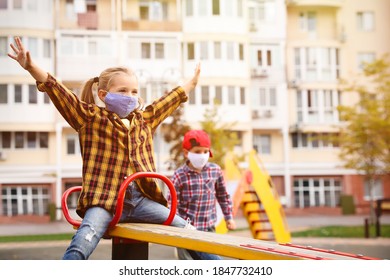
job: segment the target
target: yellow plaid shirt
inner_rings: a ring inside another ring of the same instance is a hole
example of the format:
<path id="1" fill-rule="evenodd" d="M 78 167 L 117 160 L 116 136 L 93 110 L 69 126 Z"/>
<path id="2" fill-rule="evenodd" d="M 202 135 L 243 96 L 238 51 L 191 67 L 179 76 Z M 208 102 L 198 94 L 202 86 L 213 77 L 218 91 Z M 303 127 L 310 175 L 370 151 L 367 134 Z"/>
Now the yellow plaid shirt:
<path id="1" fill-rule="evenodd" d="M 79 100 L 77 96 L 49 74 L 46 83 L 37 82 L 38 91 L 46 92 L 55 106 L 70 126 L 78 132 L 81 149 L 83 165 L 83 186 L 76 212 L 83 218 L 86 210 L 90 207 L 97 206 L 102 207 L 114 214 L 115 212 L 118 192 L 121 184 L 126 177 L 135 172 L 156 172 L 153 149 L 153 134 L 160 123 L 169 116 L 181 103 L 186 102 L 188 98 L 182 87 L 178 87 L 160 97 L 142 111 L 136 111 L 127 116 L 130 126 L 128 127 L 121 121 L 118 115 L 94 104 L 88 104 Z M 163 205 L 167 205 L 167 201 L 158 186 L 155 179 L 149 178 L 141 178 L 137 183 L 145 196 Z"/>

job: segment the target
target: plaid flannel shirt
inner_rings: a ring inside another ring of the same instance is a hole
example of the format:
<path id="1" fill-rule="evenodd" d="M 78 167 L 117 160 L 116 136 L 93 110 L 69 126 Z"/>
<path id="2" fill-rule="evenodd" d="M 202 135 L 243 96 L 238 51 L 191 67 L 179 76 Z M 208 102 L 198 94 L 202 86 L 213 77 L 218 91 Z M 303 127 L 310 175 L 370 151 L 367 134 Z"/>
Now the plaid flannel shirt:
<path id="1" fill-rule="evenodd" d="M 186 164 L 177 169 L 173 174 L 172 181 L 177 192 L 177 211 L 178 215 L 185 219 L 189 219 L 193 225 L 199 230 L 206 231 L 215 228 L 217 220 L 217 201 L 220 206 L 225 219 L 226 220 L 232 219 L 232 201 L 227 190 L 222 170 L 217 164 L 209 162 L 205 165 L 200 173 L 193 170 Z"/>
<path id="2" fill-rule="evenodd" d="M 79 198 L 77 212 L 82 218 L 89 207 L 98 206 L 115 213 L 118 192 L 122 182 L 126 177 L 135 172 L 156 172 L 153 149 L 153 135 L 158 125 L 172 113 L 182 102 L 186 102 L 188 98 L 182 87 L 178 87 L 160 97 L 142 111 L 137 110 L 127 117 L 130 123 L 129 129 L 121 120 L 118 115 L 94 104 L 88 104 L 79 100 L 79 98 L 48 73 L 48 79 L 46 83 L 37 82 L 38 91 L 46 92 L 57 109 L 72 128 L 78 132 L 83 164 L 82 171 L 83 188 Z M 167 201 L 154 178 L 143 178 L 136 181 L 143 194 L 147 197 L 163 205 L 167 205 Z"/>

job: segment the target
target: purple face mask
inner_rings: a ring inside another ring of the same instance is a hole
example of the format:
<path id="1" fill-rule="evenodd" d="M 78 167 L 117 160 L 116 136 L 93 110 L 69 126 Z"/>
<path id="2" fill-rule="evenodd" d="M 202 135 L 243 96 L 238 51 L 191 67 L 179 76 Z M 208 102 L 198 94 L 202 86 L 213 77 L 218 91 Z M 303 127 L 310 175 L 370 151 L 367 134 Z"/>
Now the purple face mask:
<path id="1" fill-rule="evenodd" d="M 111 111 L 117 114 L 120 118 L 124 118 L 137 108 L 138 104 L 138 97 L 134 96 L 127 96 L 120 94 L 108 92 L 104 100 L 106 105 L 107 110 Z"/>

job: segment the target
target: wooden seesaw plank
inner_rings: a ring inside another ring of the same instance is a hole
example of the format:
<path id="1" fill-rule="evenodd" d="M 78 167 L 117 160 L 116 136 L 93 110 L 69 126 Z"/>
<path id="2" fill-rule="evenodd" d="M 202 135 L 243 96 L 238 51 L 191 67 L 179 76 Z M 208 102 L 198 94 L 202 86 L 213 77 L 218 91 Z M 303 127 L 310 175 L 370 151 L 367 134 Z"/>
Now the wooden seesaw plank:
<path id="1" fill-rule="evenodd" d="M 168 226 L 154 224 L 132 223 L 121 223 L 109 230 L 109 234 L 113 237 L 117 237 L 159 244 L 169 246 L 205 252 L 236 259 L 257 260 L 303 260 L 308 259 L 327 260 L 331 259 L 346 260 L 356 260 L 357 258 L 350 256 L 337 255 L 327 252 L 306 249 L 302 247 L 291 247 L 273 242 L 260 240 L 244 237 L 206 232 Z"/>

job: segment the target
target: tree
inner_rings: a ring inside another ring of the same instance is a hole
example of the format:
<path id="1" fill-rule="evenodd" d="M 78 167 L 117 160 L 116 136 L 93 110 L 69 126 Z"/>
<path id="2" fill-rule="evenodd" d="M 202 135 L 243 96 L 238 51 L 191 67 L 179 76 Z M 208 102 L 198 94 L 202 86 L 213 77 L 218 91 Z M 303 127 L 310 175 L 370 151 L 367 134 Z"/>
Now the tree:
<path id="1" fill-rule="evenodd" d="M 171 114 L 172 122 L 168 125 L 163 123 L 163 134 L 164 140 L 168 143 L 172 143 L 170 150 L 170 160 L 168 160 L 168 170 L 174 170 L 178 168 L 183 164 L 184 164 L 185 160 L 182 149 L 182 140 L 185 133 L 192 129 L 191 127 L 183 121 L 182 117 L 184 108 L 183 103 L 178 109 L 174 111 L 172 115 Z"/>
<path id="2" fill-rule="evenodd" d="M 370 212 L 371 222 L 374 222 L 374 181 L 381 176 L 390 173 L 390 67 L 390 63 L 387 56 L 371 63 L 364 66 L 363 77 L 358 84 L 353 84 L 347 87 L 345 91 L 358 93 L 359 97 L 359 101 L 354 105 L 350 106 L 339 106 L 340 119 L 345 122 L 345 126 L 341 128 L 338 140 L 340 147 L 340 157 L 344 163 L 344 167 L 354 169 L 365 176 L 366 180 L 369 184 L 370 202 Z"/>
<path id="3" fill-rule="evenodd" d="M 227 152 L 231 151 L 238 142 L 236 133 L 229 131 L 233 124 L 217 125 L 222 123 L 218 117 L 218 113 L 219 105 L 215 103 L 213 107 L 205 110 L 204 121 L 200 122 L 201 128 L 209 134 L 211 141 L 211 148 L 213 156 L 210 161 L 217 163 L 224 169 L 224 157 Z M 167 162 L 169 170 L 175 170 L 185 163 L 185 160 L 182 149 L 182 140 L 185 133 L 192 129 L 189 125 L 184 122 L 182 118 L 184 108 L 182 104 L 171 116 L 173 121 L 168 125 L 163 123 L 163 136 L 165 141 L 172 144 L 170 150 L 171 159 Z"/>
<path id="4" fill-rule="evenodd" d="M 210 160 L 220 165 L 223 170 L 224 168 L 224 158 L 227 153 L 232 151 L 234 147 L 238 142 L 238 138 L 236 133 L 230 130 L 235 123 L 226 124 L 228 123 L 223 123 L 218 113 L 219 108 L 219 104 L 216 102 L 214 102 L 214 106 L 205 110 L 204 119 L 201 123 L 202 129 L 207 132 L 210 137 L 211 141 L 211 148 L 213 156 Z"/>

